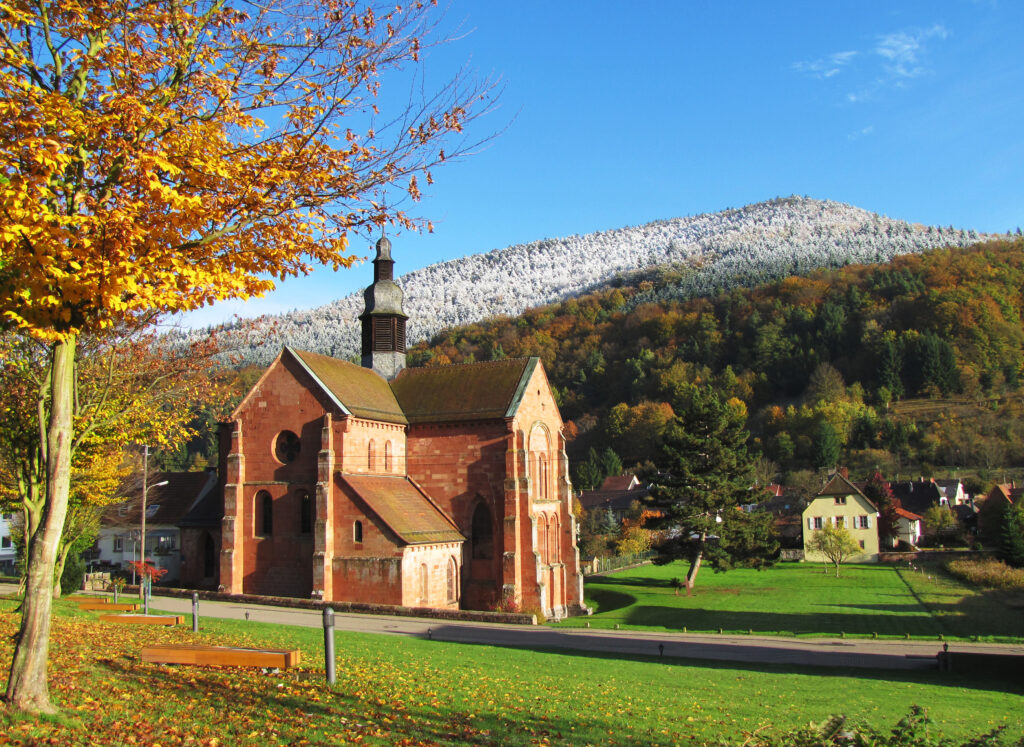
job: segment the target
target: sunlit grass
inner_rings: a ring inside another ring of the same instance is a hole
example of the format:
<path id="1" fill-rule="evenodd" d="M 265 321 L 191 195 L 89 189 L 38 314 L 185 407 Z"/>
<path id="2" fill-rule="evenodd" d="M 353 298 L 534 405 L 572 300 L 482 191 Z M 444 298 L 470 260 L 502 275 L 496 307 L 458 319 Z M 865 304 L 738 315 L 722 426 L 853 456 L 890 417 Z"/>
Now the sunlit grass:
<path id="1" fill-rule="evenodd" d="M 879 727 L 891 726 L 915 703 L 929 709 L 941 732 L 953 736 L 979 733 L 1001 724 L 1010 724 L 1012 736 L 1022 735 L 1016 715 L 1024 710 L 1024 693 L 997 682 L 924 672 L 855 671 L 619 657 L 562 652 L 540 652 L 429 641 L 417 638 L 337 632 L 337 683 L 332 689 L 324 684 L 322 630 L 261 623 L 204 618 L 198 636 L 185 626 L 174 629 L 125 628 L 94 622 L 94 614 L 73 612 L 68 602 L 58 604 L 52 643 L 51 688 L 56 702 L 83 726 L 5 717 L 0 729 L 13 743 L 124 744 L 341 744 L 359 741 L 374 744 L 675 744 L 742 743 L 742 733 L 767 725 L 779 730 L 821 720 L 838 711 Z M 304 663 L 300 670 L 272 673 L 250 670 L 158 666 L 139 662 L 139 651 L 146 642 L 197 642 L 301 649 Z M 7 671 L 16 621 L 11 602 L 0 602 L 0 667 Z"/>
<path id="2" fill-rule="evenodd" d="M 955 579 L 937 566 L 915 570 L 907 566 L 875 565 L 844 565 L 838 578 L 832 573 L 824 573 L 822 564 L 786 563 L 762 571 L 739 569 L 717 574 L 707 568 L 699 573 L 693 596 L 676 595 L 670 579 L 684 577 L 687 566 L 678 562 L 665 566 L 648 565 L 586 580 L 586 600 L 597 612 L 588 620 L 573 618 L 559 625 L 605 627 L 616 626 L 670 631 L 747 633 L 807 636 L 835 635 L 905 637 L 1018 641 L 1024 640 L 1024 594 L 978 589 Z"/>

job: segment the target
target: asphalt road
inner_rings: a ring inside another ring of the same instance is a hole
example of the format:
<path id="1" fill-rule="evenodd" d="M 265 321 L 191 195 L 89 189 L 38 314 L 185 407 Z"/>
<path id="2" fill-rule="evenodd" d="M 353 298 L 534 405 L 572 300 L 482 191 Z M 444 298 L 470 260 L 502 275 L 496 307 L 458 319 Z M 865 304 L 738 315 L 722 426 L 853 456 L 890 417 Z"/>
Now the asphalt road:
<path id="1" fill-rule="evenodd" d="M 706 634 L 503 625 L 378 615 L 335 613 L 335 630 L 388 635 L 411 636 L 441 641 L 534 649 L 567 650 L 591 653 L 657 656 L 705 660 L 843 668 L 861 668 L 907 670 L 936 669 L 936 655 L 944 645 L 937 641 L 816 638 L 788 638 L 771 636 Z M 229 601 L 204 601 L 199 602 L 200 626 L 203 616 L 320 628 L 323 624 L 321 611 L 246 604 Z M 949 644 L 951 651 L 1024 655 L 1024 645 L 955 642 Z M 151 610 L 186 615 L 186 625 L 191 623 L 191 599 L 153 596 Z M 0 584 L 0 594 L 14 593 L 17 587 Z"/>
<path id="2" fill-rule="evenodd" d="M 562 649 L 598 653 L 657 656 L 752 663 L 787 664 L 848 668 L 911 669 L 934 669 L 942 643 L 935 641 L 816 638 L 788 638 L 769 636 L 665 633 L 661 632 L 502 625 L 377 615 L 335 613 L 335 629 L 366 633 L 412 636 L 442 641 L 539 649 Z M 322 613 L 318 611 L 244 604 L 227 601 L 199 601 L 200 621 L 205 616 L 322 628 Z M 1024 645 L 970 643 L 950 643 L 950 650 L 1024 655 Z M 191 600 L 171 597 L 153 597 L 152 608 L 191 616 Z"/>

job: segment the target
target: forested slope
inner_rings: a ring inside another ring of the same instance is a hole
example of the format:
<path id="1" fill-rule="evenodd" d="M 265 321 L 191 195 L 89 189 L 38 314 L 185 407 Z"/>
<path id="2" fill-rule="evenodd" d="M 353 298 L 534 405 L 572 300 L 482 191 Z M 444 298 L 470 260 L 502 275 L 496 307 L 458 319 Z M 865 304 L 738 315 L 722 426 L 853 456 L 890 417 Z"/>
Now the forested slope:
<path id="1" fill-rule="evenodd" d="M 976 232 L 912 225 L 837 202 L 790 197 L 724 211 L 577 236 L 541 240 L 437 264 L 402 275 L 396 281 L 405 289 L 410 341 L 425 339 L 441 329 L 496 316 L 515 316 L 527 309 L 581 295 L 619 277 L 661 266 L 675 266 L 679 277 L 671 287 L 658 289 L 677 298 L 689 298 L 804 273 L 817 268 L 886 261 L 896 256 L 944 246 L 966 246 L 980 239 Z M 262 318 L 236 336 L 231 345 L 245 363 L 268 364 L 284 344 L 345 358 L 358 353 L 358 316 L 363 309 L 362 293 L 353 294 L 318 309 Z M 393 253 L 400 273 L 404 264 L 401 238 L 395 240 Z M 365 273 L 367 285 L 372 276 L 366 266 L 353 271 Z"/>
<path id="2" fill-rule="evenodd" d="M 895 471 L 933 468 L 999 470 L 1024 463 L 1024 423 L 1021 406 L 1024 363 L 1024 245 L 1019 238 L 903 256 L 879 265 L 854 265 L 787 278 L 751 289 L 738 288 L 706 298 L 673 299 L 690 295 L 691 275 L 677 269 L 657 270 L 633 282 L 506 318 L 450 329 L 411 351 L 412 366 L 516 356 L 540 355 L 556 390 L 572 436 L 571 453 L 579 459 L 590 446 L 614 448 L 628 465 L 656 457 L 659 432 L 672 414 L 673 391 L 690 383 L 709 383 L 747 405 L 758 448 L 782 470 L 826 466 L 830 458 Z"/>

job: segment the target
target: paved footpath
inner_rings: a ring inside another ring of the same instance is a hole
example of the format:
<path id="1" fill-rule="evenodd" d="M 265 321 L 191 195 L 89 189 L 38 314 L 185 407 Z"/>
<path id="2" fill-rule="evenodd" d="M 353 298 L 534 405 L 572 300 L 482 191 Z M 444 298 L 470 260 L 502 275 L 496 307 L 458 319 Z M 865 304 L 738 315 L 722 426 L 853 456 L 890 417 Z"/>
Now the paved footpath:
<path id="1" fill-rule="evenodd" d="M 659 656 L 704 660 L 828 667 L 924 670 L 936 668 L 936 654 L 943 648 L 939 641 L 817 638 L 788 638 L 772 636 L 706 634 L 503 625 L 406 617 L 335 613 L 335 624 L 338 631 L 411 636 L 441 641 L 547 650 L 567 650 L 590 653 Z M 321 611 L 248 604 L 238 602 L 200 600 L 200 626 L 203 616 L 322 628 Z M 1024 645 L 951 642 L 949 650 L 1024 655 Z M 153 596 L 151 610 L 187 615 L 186 624 L 190 624 L 191 599 Z M 17 589 L 12 585 L 0 584 L 0 594 L 14 593 Z"/>
<path id="2" fill-rule="evenodd" d="M 936 654 L 943 648 L 939 641 L 818 638 L 787 638 L 771 636 L 668 633 L 662 632 L 503 625 L 405 617 L 335 613 L 335 629 L 366 633 L 411 636 L 441 641 L 541 649 L 562 649 L 593 653 L 659 656 L 709 660 L 810 666 L 894 669 L 936 669 Z M 255 621 L 322 628 L 321 611 L 275 607 L 234 602 L 200 600 L 200 625 L 203 616 Z M 1024 645 L 952 642 L 949 650 L 1024 655 Z M 186 624 L 190 624 L 191 599 L 154 596 L 151 605 L 153 609 L 187 615 Z"/>

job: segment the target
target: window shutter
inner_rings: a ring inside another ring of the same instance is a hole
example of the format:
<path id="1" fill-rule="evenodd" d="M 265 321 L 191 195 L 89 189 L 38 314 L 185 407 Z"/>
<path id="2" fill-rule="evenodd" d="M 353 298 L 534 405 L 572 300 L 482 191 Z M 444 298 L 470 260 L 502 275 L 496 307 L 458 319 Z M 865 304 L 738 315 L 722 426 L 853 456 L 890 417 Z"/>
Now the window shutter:
<path id="1" fill-rule="evenodd" d="M 872 527 L 871 518 L 870 516 L 865 516 L 864 518 L 865 524 L 865 528 L 870 528 Z"/>
<path id="2" fill-rule="evenodd" d="M 807 518 L 807 523 L 808 529 L 813 529 L 813 520 L 812 516 Z"/>

